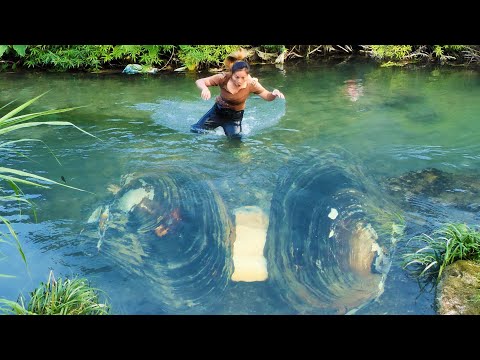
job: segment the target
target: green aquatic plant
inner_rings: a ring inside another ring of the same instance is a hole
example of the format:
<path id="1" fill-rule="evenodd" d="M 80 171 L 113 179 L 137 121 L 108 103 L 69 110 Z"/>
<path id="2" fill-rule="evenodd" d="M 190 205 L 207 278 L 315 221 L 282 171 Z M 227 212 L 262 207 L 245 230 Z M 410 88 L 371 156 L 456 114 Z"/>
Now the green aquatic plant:
<path id="1" fill-rule="evenodd" d="M 378 223 L 376 227 L 376 231 L 378 235 L 386 238 L 390 238 L 392 244 L 395 244 L 399 238 L 403 236 L 406 224 L 404 216 L 400 212 L 396 211 L 387 211 L 383 208 L 377 208 L 372 209 L 376 214 L 375 218 Z"/>
<path id="2" fill-rule="evenodd" d="M 12 109 L 0 117 L 0 157 L 2 152 L 14 152 L 18 155 L 25 156 L 15 150 L 15 145 L 21 142 L 28 142 L 39 141 L 43 143 L 41 140 L 25 138 L 7 141 L 1 141 L 2 137 L 13 131 L 26 128 L 45 125 L 50 126 L 71 126 L 88 135 L 97 138 L 97 137 L 81 129 L 72 123 L 65 121 L 30 121 L 35 118 L 71 111 L 83 107 L 83 106 L 49 110 L 24 114 L 20 114 L 23 110 L 39 99 L 47 93 L 48 91 Z M 16 202 L 20 205 L 27 204 L 32 208 L 36 220 L 36 216 L 34 204 L 24 196 L 19 184 L 35 186 L 36 187 L 47 188 L 51 185 L 57 185 L 80 191 L 85 191 L 85 190 L 54 181 L 45 177 L 28 172 L 7 167 L 0 166 L 0 204 Z M 0 243 L 10 243 L 13 237 L 16 246 L 25 264 L 27 265 L 26 258 L 17 235 L 9 220 L 0 214 L 0 223 L 6 226 L 7 232 L 0 232 Z M 0 107 L 0 111 L 9 107 L 15 101 L 12 101 Z M 1 185 L 6 184 L 12 191 L 9 192 Z M 0 276 L 5 277 L 12 277 L 6 274 Z M 60 163 L 57 158 L 53 155 L 58 163 Z"/>
<path id="3" fill-rule="evenodd" d="M 413 275 L 419 278 L 433 278 L 438 282 L 446 266 L 458 260 L 469 260 L 480 261 L 480 233 L 479 228 L 462 223 L 447 223 L 429 235 L 424 233 L 410 239 L 408 243 L 414 242 L 418 243 L 418 249 L 403 255 L 402 267 Z"/>
<path id="4" fill-rule="evenodd" d="M 4 299 L 0 299 L 0 312 L 5 314 L 22 315 L 109 315 L 112 307 L 105 301 L 103 303 L 100 298 L 102 291 L 91 286 L 87 280 L 83 278 L 64 279 L 60 278 L 56 280 L 51 270 L 49 276 L 47 283 L 41 282 L 40 286 L 30 293 L 30 298 L 28 301 L 21 295 L 17 302 Z"/>

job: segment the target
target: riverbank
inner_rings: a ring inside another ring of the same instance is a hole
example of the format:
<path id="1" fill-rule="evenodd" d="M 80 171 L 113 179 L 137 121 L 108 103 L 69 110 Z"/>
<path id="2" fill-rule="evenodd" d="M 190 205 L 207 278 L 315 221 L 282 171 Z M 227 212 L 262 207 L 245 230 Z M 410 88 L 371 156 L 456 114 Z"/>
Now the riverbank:
<path id="1" fill-rule="evenodd" d="M 459 66 L 478 69 L 480 62 L 480 45 L 40 45 L 0 45 L 0 71 L 31 71 L 35 70 L 61 72 L 101 72 L 123 70 L 129 65 L 136 65 L 153 68 L 155 72 L 178 71 L 218 71 L 222 69 L 225 58 L 240 47 L 245 48 L 248 53 L 246 60 L 253 65 L 268 64 L 279 66 L 301 63 L 309 64 L 318 62 L 335 64 L 353 61 L 374 61 L 379 67 L 440 66 Z"/>

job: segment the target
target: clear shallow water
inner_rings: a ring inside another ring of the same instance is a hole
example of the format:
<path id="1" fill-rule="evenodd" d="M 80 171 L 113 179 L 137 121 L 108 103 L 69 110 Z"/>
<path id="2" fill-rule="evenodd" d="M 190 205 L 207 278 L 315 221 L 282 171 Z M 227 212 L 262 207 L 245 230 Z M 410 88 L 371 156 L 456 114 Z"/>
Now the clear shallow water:
<path id="1" fill-rule="evenodd" d="M 153 172 L 162 175 L 162 169 L 173 166 L 195 172 L 201 186 L 210 186 L 224 204 L 228 215 L 241 206 L 257 206 L 269 214 L 273 198 L 278 203 L 280 194 L 295 196 L 295 191 L 279 187 L 286 175 L 301 171 L 297 164 L 328 165 L 331 155 L 342 153 L 337 165 L 369 188 L 366 196 L 380 202 L 374 191 L 384 189 L 385 179 L 399 177 L 411 171 L 435 168 L 457 177 L 477 176 L 480 158 L 480 147 L 478 143 L 480 104 L 480 83 L 478 73 L 462 69 L 383 69 L 371 64 L 354 63 L 339 65 L 286 66 L 282 71 L 272 66 L 253 67 L 253 73 L 267 89 L 279 88 L 287 96 L 285 101 L 266 102 L 254 96 L 248 99 L 244 120 L 245 135 L 241 142 L 230 142 L 220 130 L 205 135 L 191 134 L 188 128 L 212 106 L 216 91 L 212 91 L 212 100 L 202 101 L 194 82 L 198 74 L 123 75 L 67 74 L 0 74 L 0 96 L 3 104 L 17 98 L 17 105 L 49 90 L 48 94 L 28 108 L 29 112 L 73 106 L 89 106 L 51 118 L 70 121 L 101 139 L 89 137 L 72 128 L 39 127 L 14 133 L 17 137 L 40 139 L 44 142 L 20 143 L 15 149 L 28 157 L 19 157 L 17 153 L 2 153 L 1 165 L 22 169 L 57 180 L 64 176 L 68 184 L 89 191 L 80 192 L 58 187 L 45 190 L 21 187 L 37 207 L 38 222 L 34 223 L 31 212 L 24 210 L 20 218 L 16 207 L 1 207 L 2 213 L 14 224 L 28 260 L 28 272 L 13 246 L 3 245 L 0 274 L 14 274 L 16 278 L 1 278 L 1 297 L 15 299 L 20 292 L 27 293 L 46 280 L 51 268 L 59 276 L 81 275 L 106 292 L 116 313 L 129 314 L 186 313 L 166 307 L 154 279 L 164 275 L 172 279 L 175 273 L 155 268 L 155 262 L 161 263 L 153 248 L 142 271 L 155 274 L 152 279 L 118 265 L 107 252 L 96 252 L 97 239 L 82 235 L 89 229 L 88 218 L 99 205 L 111 202 L 113 196 L 106 188 L 111 184 L 119 184 L 122 176 L 133 172 Z M 399 238 L 392 254 L 392 263 L 384 282 L 384 290 L 378 298 L 359 309 L 357 314 L 434 314 L 432 292 L 421 291 L 416 281 L 407 276 L 399 264 L 405 241 L 413 235 L 431 230 L 443 222 L 453 220 L 478 223 L 477 211 L 467 211 L 425 195 L 418 194 L 407 201 L 393 196 L 388 206 L 399 207 L 406 220 L 405 235 Z M 224 289 L 212 288 L 219 300 L 215 303 L 203 295 L 189 313 L 226 314 L 294 314 L 302 312 L 284 295 L 290 284 L 281 279 L 250 283 L 227 281 Z M 169 287 L 170 291 L 194 297 L 198 286 L 210 286 L 203 279 L 198 282 L 185 280 Z M 305 201 L 295 202 L 308 215 L 322 199 L 321 189 L 311 189 Z M 206 221 L 213 221 L 215 212 L 202 218 L 192 210 L 190 219 L 193 233 Z M 206 251 L 205 262 L 222 259 L 221 254 Z M 267 237 L 267 246 L 287 242 L 277 233 L 278 243 L 271 237 Z M 307 238 L 307 226 L 296 229 L 299 238 Z M 337 178 L 318 177 L 327 184 Z M 62 165 L 56 162 L 49 149 L 56 155 Z M 199 194 L 199 205 L 207 201 Z M 351 167 L 359 168 L 361 172 L 352 172 Z M 291 217 L 296 225 L 295 213 Z"/>

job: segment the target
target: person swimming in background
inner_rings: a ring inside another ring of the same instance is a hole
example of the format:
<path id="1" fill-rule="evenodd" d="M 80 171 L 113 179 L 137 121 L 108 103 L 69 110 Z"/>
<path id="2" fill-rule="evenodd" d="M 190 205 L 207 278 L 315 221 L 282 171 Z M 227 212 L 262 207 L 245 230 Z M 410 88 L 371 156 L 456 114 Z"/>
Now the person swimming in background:
<path id="1" fill-rule="evenodd" d="M 191 126 L 191 131 L 197 133 L 204 133 L 209 130 L 213 130 L 220 126 L 223 128 L 225 135 L 231 138 L 241 138 L 242 134 L 242 121 L 247 99 L 251 93 L 257 94 L 263 99 L 267 101 L 272 101 L 278 98 L 285 99 L 284 94 L 277 89 L 270 91 L 266 90 L 259 82 L 257 78 L 250 76 L 250 65 L 244 60 L 248 52 L 244 49 L 240 49 L 227 57 L 225 60 L 225 66 L 229 71 L 198 79 L 195 83 L 197 87 L 201 90 L 201 98 L 208 101 L 211 97 L 210 86 L 220 86 L 220 94 L 216 97 L 215 102 L 209 111 L 202 116 L 199 121 Z"/>

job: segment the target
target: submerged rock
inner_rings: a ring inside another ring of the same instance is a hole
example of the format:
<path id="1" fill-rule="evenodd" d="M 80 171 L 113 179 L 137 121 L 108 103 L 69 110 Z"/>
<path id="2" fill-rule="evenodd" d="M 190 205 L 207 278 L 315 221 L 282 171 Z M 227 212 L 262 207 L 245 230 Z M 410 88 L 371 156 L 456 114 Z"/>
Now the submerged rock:
<path id="1" fill-rule="evenodd" d="M 441 315 L 480 315 L 480 264 L 472 261 L 464 260 L 459 260 L 446 267 L 437 286 L 436 291 L 435 303 L 437 313 Z"/>
<path id="2" fill-rule="evenodd" d="M 390 178 L 385 181 L 385 187 L 391 194 L 399 196 L 408 201 L 411 197 L 420 196 L 434 200 L 444 205 L 455 207 L 467 211 L 476 211 L 480 210 L 480 184 L 479 177 L 475 175 L 458 175 L 434 168 L 429 168 L 420 170 L 408 172 L 398 177 Z"/>

